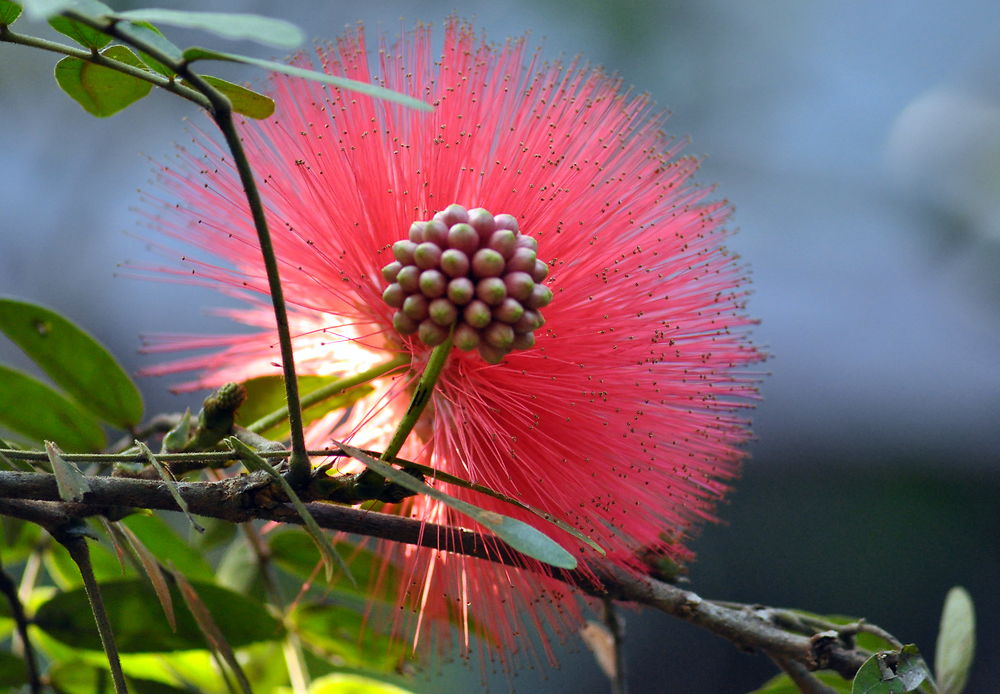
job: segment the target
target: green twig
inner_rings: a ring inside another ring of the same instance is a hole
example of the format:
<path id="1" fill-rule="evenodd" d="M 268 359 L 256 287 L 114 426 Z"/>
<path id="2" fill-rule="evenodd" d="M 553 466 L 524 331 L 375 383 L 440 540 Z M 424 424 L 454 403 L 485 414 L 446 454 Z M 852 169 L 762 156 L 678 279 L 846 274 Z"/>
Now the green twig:
<path id="1" fill-rule="evenodd" d="M 98 631 L 110 668 L 116 694 L 127 694 L 128 692 L 114 636 L 101 594 L 99 585 L 95 577 L 86 540 L 82 536 L 75 534 L 71 530 L 57 533 L 57 540 L 66 547 L 71 557 L 78 567 L 84 582 L 85 590 L 93 612 Z"/>
<path id="2" fill-rule="evenodd" d="M 268 281 L 278 335 L 285 386 L 290 429 L 291 453 L 289 460 L 288 481 L 294 487 L 301 487 L 308 483 L 310 475 L 310 463 L 306 450 L 298 385 L 289 325 L 277 261 L 261 200 L 252 172 L 233 121 L 231 107 L 228 101 L 222 94 L 205 84 L 214 95 L 206 94 L 213 102 L 213 118 L 223 134 L 234 158 L 254 220 Z M 198 82 L 203 82 L 185 67 L 186 77 L 200 89 Z"/>
<path id="3" fill-rule="evenodd" d="M 210 85 L 184 61 L 176 61 L 153 45 L 122 32 L 114 19 L 97 20 L 84 14 L 67 10 L 62 15 L 88 25 L 144 52 L 176 73 L 207 100 L 207 105 L 202 104 L 221 131 L 233 157 L 254 223 L 267 277 L 278 336 L 289 415 L 291 450 L 288 478 L 293 487 L 305 485 L 310 478 L 310 463 L 306 451 L 293 349 L 278 265 L 261 198 L 232 115 L 232 107 L 227 97 Z"/>
<path id="4" fill-rule="evenodd" d="M 0 41 L 36 48 L 73 57 L 114 70 L 138 79 L 145 81 L 190 101 L 207 110 L 211 105 L 207 98 L 197 91 L 159 74 L 106 57 L 97 51 L 92 51 L 32 36 L 14 32 L 4 25 L 0 25 Z"/>
<path id="5" fill-rule="evenodd" d="M 392 439 L 380 458 L 383 462 L 394 458 L 402 447 L 407 437 L 416 424 L 431 398 L 435 385 L 451 351 L 452 343 L 452 338 L 450 334 L 446 340 L 432 351 L 427 364 L 414 392 L 407 410 L 396 429 Z"/>
<path id="6" fill-rule="evenodd" d="M 447 339 L 433 349 L 419 381 L 416 386 L 407 410 L 399 423 L 389 444 L 378 459 L 387 462 L 396 457 L 430 400 L 436 383 L 451 351 L 452 345 L 452 336 L 450 333 Z M 385 479 L 369 466 L 358 478 L 358 489 L 376 499 L 379 495 L 373 490 L 385 484 Z"/>

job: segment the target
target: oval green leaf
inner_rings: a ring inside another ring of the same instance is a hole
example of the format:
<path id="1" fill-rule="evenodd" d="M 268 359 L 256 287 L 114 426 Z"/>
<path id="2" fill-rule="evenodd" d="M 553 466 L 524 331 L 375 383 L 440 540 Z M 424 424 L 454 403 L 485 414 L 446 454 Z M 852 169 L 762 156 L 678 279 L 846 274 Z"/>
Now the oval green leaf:
<path id="1" fill-rule="evenodd" d="M 110 68 L 72 57 L 67 57 L 58 62 L 55 69 L 55 78 L 61 88 L 91 114 L 101 118 L 111 116 L 148 95 L 152 87 L 152 83 Z M 114 45 L 102 51 L 102 56 L 146 71 L 146 65 L 126 46 Z"/>
<path id="2" fill-rule="evenodd" d="M 902 680 L 908 692 L 917 690 L 925 681 L 932 682 L 933 679 L 929 668 L 916 645 L 912 644 L 902 646 L 896 670 L 897 677 Z"/>
<path id="3" fill-rule="evenodd" d="M 53 381 L 67 392 L 80 406 L 101 419 L 124 429 L 136 424 L 142 419 L 143 409 L 141 396 L 136 386 L 124 370 L 105 348 L 91 336 L 66 318 L 44 307 L 11 299 L 0 299 L 0 330 L 26 353 Z"/>
<path id="4" fill-rule="evenodd" d="M 253 14 L 233 13 L 193 12 L 148 8 L 116 13 L 115 17 L 132 21 L 142 21 L 207 31 L 228 39 L 245 39 L 285 49 L 293 49 L 298 47 L 305 41 L 305 35 L 300 28 L 289 22 Z"/>
<path id="5" fill-rule="evenodd" d="M 229 100 L 234 111 L 255 119 L 265 119 L 272 115 L 275 109 L 275 102 L 268 97 L 252 90 L 222 79 L 206 75 L 201 75 L 203 80 L 223 93 Z"/>
<path id="6" fill-rule="evenodd" d="M 515 549 L 542 562 L 564 569 L 576 569 L 577 559 L 555 541 L 531 525 L 496 512 L 482 509 L 420 482 L 412 476 L 368 455 L 361 450 L 343 443 L 335 442 L 346 454 L 362 463 L 385 478 L 413 492 L 425 494 L 466 515 L 488 528 Z"/>
<path id="7" fill-rule="evenodd" d="M 177 632 L 172 632 L 148 583 L 144 578 L 102 582 L 101 588 L 109 617 L 120 651 L 126 653 L 163 652 L 182 650 L 201 650 L 206 648 L 205 638 L 174 584 L 171 590 L 176 619 Z M 228 641 L 234 648 L 260 641 L 276 640 L 283 637 L 283 629 L 280 623 L 270 615 L 264 605 L 241 594 L 208 583 L 195 583 L 194 587 Z M 75 648 L 99 651 L 102 647 L 93 620 L 85 592 L 80 588 L 55 595 L 39 607 L 34 623 L 53 638 Z"/>
<path id="8" fill-rule="evenodd" d="M 52 389 L 24 373 L 0 365 L 0 403 L 17 403 L 16 407 L 5 406 L 0 408 L 0 424 L 35 441 L 51 440 L 57 442 L 62 449 L 69 452 L 92 452 L 100 450 L 105 444 L 105 435 L 97 421 L 90 415 Z"/>
<path id="9" fill-rule="evenodd" d="M 416 98 L 375 85 L 347 78 L 340 77 L 277 62 L 257 59 L 241 55 L 225 53 L 198 47 L 184 49 L 183 57 L 188 63 L 200 60 L 217 60 L 249 64 L 271 71 L 277 72 L 336 86 L 377 98 L 395 102 L 418 110 L 429 111 L 434 110 L 431 105 Z"/>
<path id="10" fill-rule="evenodd" d="M 87 48 L 94 49 L 101 49 L 112 41 L 112 37 L 87 25 L 65 17 L 56 15 L 47 20 L 52 28 Z"/>
<path id="11" fill-rule="evenodd" d="M 13 24 L 21 14 L 22 10 L 20 5 L 9 0 L 0 0 L 0 24 L 5 25 Z"/>
<path id="12" fill-rule="evenodd" d="M 939 694 L 961 694 L 965 687 L 975 650 L 975 614 L 973 602 L 970 595 L 964 588 L 955 586 L 947 594 L 941 618 L 940 629 L 936 645 L 935 664 Z"/>
<path id="13" fill-rule="evenodd" d="M 157 51 L 173 61 L 178 62 L 182 60 L 182 51 L 177 45 L 168 40 L 156 26 L 148 22 L 138 21 L 134 22 L 120 22 L 117 27 L 125 36 L 135 40 Z M 175 74 L 172 70 L 143 54 L 143 60 L 157 71 L 169 77 Z"/>
<path id="14" fill-rule="evenodd" d="M 884 663 L 885 651 L 873 655 L 861 666 L 855 676 L 850 694 L 900 694 L 909 691 L 903 680 L 898 677 Z"/>

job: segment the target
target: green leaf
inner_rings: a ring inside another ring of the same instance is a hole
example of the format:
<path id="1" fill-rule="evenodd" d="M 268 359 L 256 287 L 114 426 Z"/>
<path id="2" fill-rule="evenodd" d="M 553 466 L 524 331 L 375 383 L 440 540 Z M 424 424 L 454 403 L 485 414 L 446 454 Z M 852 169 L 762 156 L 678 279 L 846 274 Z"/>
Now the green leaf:
<path id="1" fill-rule="evenodd" d="M 158 652 L 206 648 L 205 641 L 197 624 L 175 586 L 170 586 L 177 624 L 176 633 L 171 630 L 145 578 L 102 582 L 101 588 L 120 652 L 128 653 Z M 194 583 L 196 590 L 230 644 L 236 648 L 259 641 L 276 640 L 283 638 L 283 627 L 262 604 L 243 595 L 206 583 Z M 78 588 L 57 594 L 40 606 L 35 617 L 35 625 L 58 641 L 78 649 L 102 650 L 84 589 Z"/>
<path id="2" fill-rule="evenodd" d="M 114 686 L 107 668 L 100 668 L 77 661 L 70 662 L 59 661 L 49 670 L 48 676 L 61 694 L 114 694 Z M 126 674 L 126 683 L 131 694 L 190 694 L 190 690 L 177 688 L 158 681 L 133 677 Z"/>
<path id="3" fill-rule="evenodd" d="M 240 55 L 225 53 L 198 47 L 192 47 L 184 50 L 183 57 L 188 63 L 200 60 L 217 60 L 249 64 L 268 70 L 329 84 L 377 98 L 393 101 L 412 108 L 425 111 L 434 110 L 431 105 L 412 97 L 381 87 L 367 83 L 272 61 L 262 60 Z"/>
<path id="4" fill-rule="evenodd" d="M 930 670 L 915 644 L 906 644 L 901 650 L 896 670 L 897 677 L 902 680 L 908 691 L 914 691 L 925 682 L 934 682 Z"/>
<path id="5" fill-rule="evenodd" d="M 136 21 L 142 21 L 207 31 L 228 39 L 246 39 L 285 49 L 293 49 L 299 47 L 305 40 L 305 34 L 295 25 L 286 21 L 253 14 L 234 13 L 192 12 L 149 8 L 116 13 L 114 17 Z"/>
<path id="6" fill-rule="evenodd" d="M 90 484 L 74 463 L 63 459 L 57 446 L 46 440 L 45 447 L 57 483 L 57 487 L 61 500 L 71 502 L 82 502 L 87 492 L 91 491 Z"/>
<path id="7" fill-rule="evenodd" d="M 96 19 L 111 13 L 111 8 L 97 0 L 22 0 L 22 4 L 31 19 L 42 20 L 67 10 L 72 10 Z"/>
<path id="8" fill-rule="evenodd" d="M 55 543 L 46 549 L 44 556 L 44 562 L 47 571 L 57 586 L 65 590 L 81 588 L 83 583 L 79 568 L 62 545 Z M 89 544 L 91 560 L 96 578 L 99 582 L 120 580 L 131 577 L 135 577 L 136 573 L 129 563 L 123 568 L 116 554 L 102 543 L 94 543 Z"/>
<path id="9" fill-rule="evenodd" d="M 105 435 L 97 421 L 90 415 L 49 387 L 25 374 L 0 364 L 0 403 L 17 403 L 17 407 L 5 406 L 0 408 L 0 424 L 35 441 L 54 440 L 65 450 L 72 452 L 93 452 L 101 449 L 105 443 Z"/>
<path id="10" fill-rule="evenodd" d="M 607 553 L 593 540 L 572 526 L 548 513 L 485 486 L 477 484 L 421 464 L 397 458 L 393 458 L 392 462 L 399 464 L 405 468 L 417 470 L 427 477 L 481 493 L 526 510 L 551 523 L 580 540 L 603 556 Z"/>
<path id="11" fill-rule="evenodd" d="M 0 0 L 0 25 L 9 25 L 14 23 L 20 15 L 22 11 L 22 7 L 20 5 L 9 0 Z"/>
<path id="12" fill-rule="evenodd" d="M 908 691 L 903 683 L 883 661 L 887 653 L 875 653 L 859 669 L 854 678 L 851 694 L 898 694 Z"/>
<path id="13" fill-rule="evenodd" d="M 302 519 L 306 530 L 315 542 L 323 558 L 327 582 L 332 579 L 334 566 L 338 564 L 353 583 L 354 578 L 344 561 L 336 551 L 327 535 L 318 524 L 315 519 L 283 476 L 279 474 L 267 460 L 260 456 L 251 448 L 235 437 L 229 437 L 223 441 L 229 445 L 247 468 L 254 471 L 263 470 L 278 484 Z"/>
<path id="14" fill-rule="evenodd" d="M 15 457 L 8 457 L 0 452 L 0 464 L 9 469 L 14 471 L 27 472 L 34 472 L 37 470 L 28 461 L 22 460 Z M 0 437 L 0 449 L 13 450 L 13 446 L 8 442 Z"/>
<path id="15" fill-rule="evenodd" d="M 101 49 L 112 41 L 112 37 L 87 25 L 59 15 L 49 18 L 48 23 L 52 28 L 87 48 L 94 49 Z"/>
<path id="16" fill-rule="evenodd" d="M 228 81 L 207 75 L 200 75 L 203 80 L 223 93 L 229 100 L 235 112 L 257 119 L 264 119 L 272 115 L 275 109 L 275 105 L 273 100 L 264 95 Z M 191 87 L 190 82 L 183 80 L 184 85 Z"/>
<path id="17" fill-rule="evenodd" d="M 170 563 L 190 579 L 199 582 L 211 582 L 213 575 L 212 569 L 200 552 L 191 547 L 170 525 L 159 516 L 151 515 L 133 514 L 118 522 L 136 535 L 150 552 L 163 564 Z"/>
<path id="18" fill-rule="evenodd" d="M 110 68 L 98 65 L 73 57 L 67 57 L 58 62 L 55 69 L 55 75 L 58 85 L 88 112 L 98 117 L 111 116 L 148 95 L 152 88 L 152 83 Z M 145 70 L 147 66 L 126 46 L 114 45 L 101 52 L 107 58 Z"/>
<path id="19" fill-rule="evenodd" d="M 800 690 L 787 674 L 782 673 L 769 680 L 760 688 L 747 694 L 800 694 Z M 834 672 L 826 671 L 820 671 L 812 673 L 817 679 L 838 694 L 851 694 L 852 682 L 844 679 Z"/>
<path id="20" fill-rule="evenodd" d="M 173 608 L 172 597 L 164 573 L 155 557 L 132 531 L 125 526 L 114 525 L 106 521 L 109 532 L 113 538 L 117 535 L 121 537 L 123 544 L 127 544 L 137 556 L 160 604 L 168 623 L 172 630 L 176 630 L 176 621 Z"/>
<path id="21" fill-rule="evenodd" d="M 515 549 L 534 558 L 559 568 L 575 569 L 577 565 L 576 558 L 548 536 L 532 526 L 519 520 L 477 507 L 420 482 L 410 475 L 368 455 L 361 450 L 340 442 L 333 442 L 348 455 L 362 463 L 388 480 L 416 493 L 423 493 L 466 515 L 489 529 Z"/>
<path id="22" fill-rule="evenodd" d="M 66 9 L 73 4 L 73 0 L 22 0 L 22 5 L 27 11 L 29 17 L 35 20 L 46 19 Z"/>
<path id="23" fill-rule="evenodd" d="M 411 690 L 406 690 L 391 684 L 359 675 L 343 673 L 335 673 L 313 681 L 308 690 L 308 694 L 412 694 Z"/>
<path id="24" fill-rule="evenodd" d="M 117 27 L 124 35 L 137 41 L 147 44 L 175 62 L 180 62 L 183 58 L 182 51 L 178 46 L 167 39 L 158 28 L 149 22 L 141 21 L 134 22 L 120 22 Z M 172 70 L 145 55 L 141 54 L 144 61 L 161 74 L 169 77 L 175 74 Z M 151 59 L 157 66 L 150 64 Z"/>
<path id="25" fill-rule="evenodd" d="M 290 616 L 295 631 L 301 635 L 304 641 L 327 657 L 347 666 L 389 672 L 394 670 L 407 659 L 410 649 L 407 644 L 378 629 L 377 624 L 391 624 L 391 615 L 387 612 L 380 614 L 378 621 L 367 613 L 364 605 L 350 606 L 335 604 L 304 603 L 299 605 Z"/>
<path id="26" fill-rule="evenodd" d="M 143 408 L 140 392 L 130 378 L 104 346 L 68 319 L 44 307 L 11 299 L 0 299 L 0 330 L 15 343 L 58 385 L 78 403 L 94 415 L 125 430 L 138 423 L 142 418 Z"/>
<path id="27" fill-rule="evenodd" d="M 25 663 L 23 658 L 15 656 L 5 651 L 0 651 L 0 686 L 13 688 L 19 685 L 27 683 L 27 672 Z"/>
<path id="28" fill-rule="evenodd" d="M 216 565 L 216 583 L 239 593 L 263 598 L 261 575 L 261 563 L 244 535 L 241 534 L 230 543 Z M 311 540 L 303 532 L 302 534 L 306 542 L 311 544 Z"/>
<path id="29" fill-rule="evenodd" d="M 941 617 L 940 628 L 936 646 L 935 663 L 939 694 L 959 694 L 964 690 L 975 651 L 975 612 L 973 602 L 970 595 L 964 588 L 956 586 L 948 592 Z"/>
<path id="30" fill-rule="evenodd" d="M 281 376 L 264 376 L 246 380 L 242 385 L 246 388 L 247 398 L 237 414 L 239 421 L 248 427 L 255 422 L 283 408 L 287 411 L 284 383 Z M 303 410 L 303 424 L 307 425 L 333 411 L 347 407 L 374 391 L 370 385 L 361 385 L 307 407 Z M 300 394 L 304 398 L 329 384 L 341 379 L 337 376 L 325 376 L 305 375 L 298 378 Z M 287 439 L 290 430 L 286 416 L 280 423 L 261 431 L 255 431 L 265 437 L 275 440 Z"/>
<path id="31" fill-rule="evenodd" d="M 192 614 L 201 632 L 212 650 L 220 655 L 236 678 L 244 694 L 252 694 L 251 686 L 241 666 L 237 660 L 232 646 L 229 642 L 224 633 L 220 630 L 211 610 L 201 597 L 198 592 L 182 573 L 174 571 L 173 574 L 185 603 Z"/>
<path id="32" fill-rule="evenodd" d="M 357 583 L 340 581 L 322 587 L 329 594 L 366 600 L 370 598 L 368 587 L 378 579 L 387 594 L 395 595 L 394 587 L 398 585 L 400 578 L 398 568 L 385 562 L 383 558 L 368 549 L 346 541 L 334 544 L 336 552 L 344 558 Z M 275 564 L 291 574 L 303 580 L 313 577 L 317 564 L 321 559 L 315 544 L 307 535 L 296 529 L 289 529 L 267 534 L 267 540 L 271 557 Z"/>
<path id="33" fill-rule="evenodd" d="M 19 519 L 3 516 L 0 520 L 0 546 L 2 546 L 2 558 L 5 564 L 12 565 L 17 564 L 23 561 L 34 552 L 37 546 L 42 532 L 39 526 Z M 1 607 L 4 601 L 0 601 Z"/>
<path id="34" fill-rule="evenodd" d="M 910 644 L 903 647 L 898 654 L 891 652 L 879 652 L 871 656 L 859 669 L 854 679 L 852 694 L 897 694 L 914 691 L 926 681 L 931 681 L 930 672 L 916 646 Z"/>

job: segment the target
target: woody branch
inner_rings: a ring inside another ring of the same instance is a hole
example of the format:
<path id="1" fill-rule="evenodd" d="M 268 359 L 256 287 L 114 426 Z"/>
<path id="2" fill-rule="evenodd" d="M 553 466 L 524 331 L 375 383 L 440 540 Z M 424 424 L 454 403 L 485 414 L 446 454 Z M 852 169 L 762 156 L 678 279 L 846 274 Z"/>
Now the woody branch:
<path id="1" fill-rule="evenodd" d="M 705 599 L 693 592 L 648 576 L 636 576 L 607 561 L 589 560 L 586 566 L 572 571 L 553 570 L 553 576 L 593 596 L 647 605 L 707 630 L 745 649 L 761 651 L 784 662 L 795 662 L 808 670 L 831 669 L 850 679 L 870 654 L 853 646 L 851 629 L 820 631 L 816 633 L 795 633 L 780 626 L 779 611 L 757 606 L 739 605 Z M 125 508 L 179 510 L 166 483 L 152 480 L 111 477 L 88 477 L 89 489 L 81 503 L 62 503 L 54 476 L 48 474 L 0 471 L 0 514 L 30 520 L 51 530 L 81 518 L 98 515 L 121 516 Z M 515 566 L 531 566 L 520 553 L 495 538 L 461 528 L 440 526 L 404 517 L 326 503 L 308 503 L 309 510 L 323 528 L 434 548 Z M 192 513 L 233 522 L 268 520 L 300 524 L 303 520 L 290 504 L 276 502 L 270 480 L 260 472 L 216 482 L 180 482 L 176 487 Z"/>

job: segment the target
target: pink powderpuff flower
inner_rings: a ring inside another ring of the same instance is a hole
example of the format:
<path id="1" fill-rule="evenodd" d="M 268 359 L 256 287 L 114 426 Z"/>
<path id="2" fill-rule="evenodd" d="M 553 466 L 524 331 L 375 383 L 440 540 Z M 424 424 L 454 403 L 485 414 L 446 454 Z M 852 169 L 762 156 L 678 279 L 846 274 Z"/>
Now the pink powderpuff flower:
<path id="1" fill-rule="evenodd" d="M 261 186 L 290 308 L 300 373 L 352 374 L 404 353 L 412 356 L 412 368 L 378 379 L 374 393 L 356 405 L 346 424 L 336 414 L 310 427 L 311 445 L 328 445 L 334 436 L 379 451 L 387 444 L 436 338 L 425 304 L 445 296 L 444 325 L 464 324 L 465 343 L 453 349 L 424 418 L 400 455 L 493 488 L 569 522 L 605 548 L 613 562 L 642 573 L 650 553 L 688 559 L 684 541 L 707 519 L 739 468 L 749 431 L 741 413 L 753 398 L 758 375 L 744 368 L 762 358 L 747 338 L 745 272 L 723 246 L 728 206 L 691 182 L 698 163 L 665 135 L 647 96 L 624 89 L 620 80 L 582 64 L 545 64 L 520 39 L 491 45 L 453 18 L 446 23 L 443 51 L 436 55 L 430 27 L 420 26 L 393 46 L 383 42 L 371 60 L 361 28 L 316 51 L 324 71 L 396 90 L 433 103 L 434 112 L 420 112 L 363 95 L 283 76 L 273 77 L 274 117 L 241 125 L 248 154 Z M 195 153 L 182 150 L 178 167 L 162 169 L 168 208 L 151 217 L 154 227 L 221 259 L 222 265 L 186 258 L 184 269 L 163 270 L 247 298 L 247 307 L 226 314 L 256 331 L 238 336 L 169 340 L 160 349 L 216 347 L 217 351 L 157 367 L 154 373 L 199 370 L 190 388 L 278 373 L 276 339 L 255 232 L 232 161 L 212 138 L 198 136 Z M 383 542 L 379 551 L 400 567 L 398 626 L 417 638 L 447 639 L 451 623 L 461 623 L 464 645 L 477 630 L 503 652 L 516 651 L 525 630 L 562 634 L 580 625 L 581 604 L 539 564 L 525 571 L 435 550 Z M 597 556 L 577 540 L 530 514 L 464 489 L 440 485 L 452 495 L 532 523 L 584 559 Z M 400 504 L 397 511 L 428 522 L 469 525 L 468 519 L 420 495 Z M 454 277 L 469 279 L 476 298 L 502 288 L 521 308 L 490 299 L 481 318 L 469 318 L 473 295 L 450 296 Z M 420 283 L 393 297 L 404 264 L 444 276 L 426 293 Z M 538 248 L 510 284 L 515 247 Z M 475 233 L 465 240 L 449 237 L 470 209 Z M 439 252 L 473 243 L 451 266 Z M 480 262 L 475 249 L 497 247 L 499 255 Z M 437 247 L 413 260 L 419 242 Z M 504 227 L 514 235 L 490 246 Z M 533 309 L 544 319 L 522 320 Z"/>

